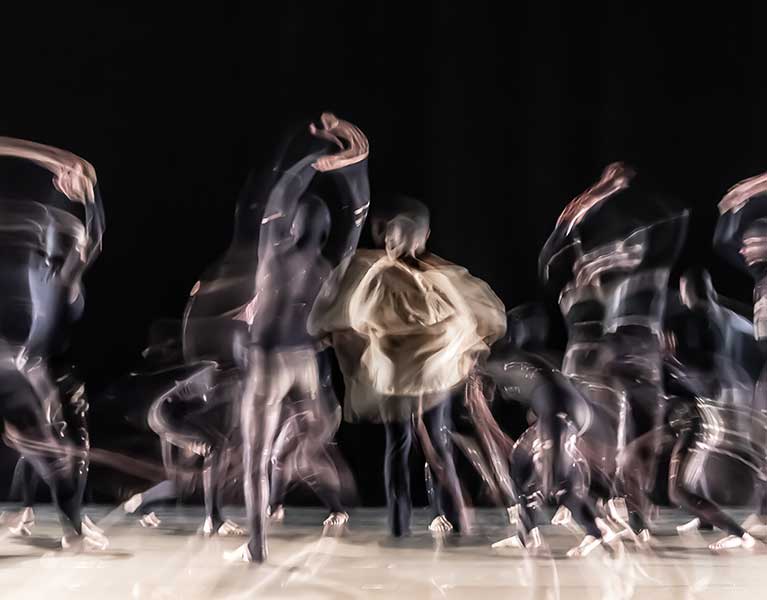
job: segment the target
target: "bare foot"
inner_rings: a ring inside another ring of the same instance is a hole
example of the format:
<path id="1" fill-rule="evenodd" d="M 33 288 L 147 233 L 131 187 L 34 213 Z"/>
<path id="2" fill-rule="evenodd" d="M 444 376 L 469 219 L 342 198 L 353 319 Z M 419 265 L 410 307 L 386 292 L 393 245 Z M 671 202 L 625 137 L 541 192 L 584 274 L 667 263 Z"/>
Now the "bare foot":
<path id="1" fill-rule="evenodd" d="M 229 562 L 233 563 L 238 562 L 252 563 L 254 560 L 249 550 L 247 543 L 242 545 L 235 550 L 224 553 L 224 559 Z"/>
<path id="2" fill-rule="evenodd" d="M 217 533 L 219 536 L 226 537 L 243 536 L 246 534 L 245 529 L 240 526 L 232 520 L 227 519 L 218 527 Z"/>
<path id="3" fill-rule="evenodd" d="M 31 530 L 35 523 L 34 511 L 33 511 L 32 507 L 26 507 L 16 515 L 5 515 L 3 521 L 8 527 L 8 529 L 12 535 L 19 536 L 31 536 Z"/>
<path id="4" fill-rule="evenodd" d="M 147 528 L 154 528 L 158 527 L 161 523 L 161 521 L 154 512 L 142 516 L 138 521 L 141 526 Z"/>
<path id="5" fill-rule="evenodd" d="M 524 541 L 520 535 L 518 534 L 495 543 L 490 547 L 495 548 L 502 548 L 507 547 L 524 549 L 530 553 L 535 554 L 539 552 L 545 547 L 538 527 L 531 529 L 527 534 Z"/>
<path id="6" fill-rule="evenodd" d="M 676 527 L 677 531 L 680 535 L 683 534 L 689 533 L 693 531 L 697 531 L 700 525 L 700 519 L 696 517 L 690 521 L 684 524 L 680 525 Z"/>
<path id="7" fill-rule="evenodd" d="M 492 544 L 491 548 L 518 548 L 522 549 L 525 547 L 518 535 L 516 535 L 500 540 Z"/>
<path id="8" fill-rule="evenodd" d="M 754 548 L 756 541 L 750 534 L 746 533 L 740 537 L 733 535 L 727 536 L 709 545 L 709 549 L 714 552 L 717 552 L 742 548 L 748 550 Z"/>
<path id="9" fill-rule="evenodd" d="M 123 505 L 125 512 L 131 514 L 135 512 L 141 504 L 143 500 L 143 496 L 139 493 L 134 495 L 126 501 Z"/>
<path id="10" fill-rule="evenodd" d="M 349 519 L 349 515 L 345 512 L 333 512 L 324 520 L 323 524 L 324 528 L 337 527 L 345 525 Z"/>
<path id="11" fill-rule="evenodd" d="M 585 557 L 601 545 L 602 541 L 601 538 L 597 538 L 591 535 L 586 535 L 578 546 L 571 549 L 567 552 L 567 557 L 572 558 Z"/>
<path id="12" fill-rule="evenodd" d="M 748 516 L 740 526 L 752 535 L 763 536 L 767 535 L 767 516 L 761 516 L 754 513 Z"/>
<path id="13" fill-rule="evenodd" d="M 449 520 L 443 515 L 439 515 L 433 519 L 428 527 L 429 531 L 436 535 L 444 535 L 452 531 L 453 527 Z"/>
<path id="14" fill-rule="evenodd" d="M 100 552 L 106 550 L 109 545 L 108 539 L 103 535 L 99 534 L 86 526 L 82 526 L 82 535 L 69 534 L 62 537 L 61 542 L 62 549 L 77 553 L 82 552 Z"/>

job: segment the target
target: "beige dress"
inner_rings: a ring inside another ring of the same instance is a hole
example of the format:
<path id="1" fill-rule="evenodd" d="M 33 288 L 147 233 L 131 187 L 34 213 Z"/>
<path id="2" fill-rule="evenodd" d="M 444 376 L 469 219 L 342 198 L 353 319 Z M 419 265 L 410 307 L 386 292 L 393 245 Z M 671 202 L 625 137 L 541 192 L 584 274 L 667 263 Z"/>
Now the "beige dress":
<path id="1" fill-rule="evenodd" d="M 506 321 L 503 305 L 487 284 L 469 274 L 467 270 L 432 255 L 425 255 L 415 260 L 392 260 L 382 251 L 361 250 L 357 252 L 336 287 L 336 294 L 331 301 L 329 295 L 316 304 L 310 318 L 310 330 L 319 335 L 330 334 L 346 384 L 345 415 L 348 420 L 365 419 L 404 419 L 414 412 L 428 410 L 446 397 L 444 392 L 463 383 L 479 357 L 487 352 L 490 344 L 504 334 Z"/>

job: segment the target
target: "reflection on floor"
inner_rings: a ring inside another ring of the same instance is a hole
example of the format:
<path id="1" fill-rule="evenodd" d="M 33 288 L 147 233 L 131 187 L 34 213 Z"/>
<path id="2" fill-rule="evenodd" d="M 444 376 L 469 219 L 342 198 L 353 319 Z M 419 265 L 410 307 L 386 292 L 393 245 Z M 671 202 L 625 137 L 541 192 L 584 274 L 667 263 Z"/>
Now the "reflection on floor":
<path id="1" fill-rule="evenodd" d="M 534 559 L 515 549 L 493 550 L 490 543 L 508 535 L 501 511 L 481 510 L 475 514 L 475 533 L 437 543 L 427 531 L 427 512 L 415 511 L 412 537 L 396 541 L 387 536 L 383 509 L 360 509 L 352 512 L 348 527 L 342 536 L 321 536 L 324 513 L 320 509 L 287 508 L 285 523 L 273 526 L 270 537 L 270 561 L 260 566 L 224 563 L 222 554 L 239 546 L 242 538 L 204 538 L 196 533 L 202 522 L 200 507 L 167 508 L 157 511 L 163 523 L 156 529 L 140 527 L 134 517 L 102 507 L 89 507 L 87 512 L 111 540 L 109 550 L 96 554 L 71 554 L 57 550 L 59 530 L 53 510 L 47 506 L 36 510 L 37 522 L 30 537 L 12 537 L 5 527 L 0 534 L 0 598 L 60 600 L 67 598 L 87 599 L 256 598 L 395 598 L 399 600 L 414 598 L 535 599 L 648 598 L 655 600 L 690 598 L 762 598 L 767 588 L 767 547 L 712 556 L 706 544 L 722 536 L 721 532 L 676 534 L 675 526 L 689 519 L 679 513 L 663 512 L 657 523 L 658 534 L 651 551 L 638 552 L 630 541 L 613 553 L 600 549 L 583 559 L 566 559 L 565 552 L 580 540 L 576 535 L 563 528 L 548 526 L 541 528 L 548 550 Z M 228 516 L 244 524 L 243 510 L 233 507 Z"/>

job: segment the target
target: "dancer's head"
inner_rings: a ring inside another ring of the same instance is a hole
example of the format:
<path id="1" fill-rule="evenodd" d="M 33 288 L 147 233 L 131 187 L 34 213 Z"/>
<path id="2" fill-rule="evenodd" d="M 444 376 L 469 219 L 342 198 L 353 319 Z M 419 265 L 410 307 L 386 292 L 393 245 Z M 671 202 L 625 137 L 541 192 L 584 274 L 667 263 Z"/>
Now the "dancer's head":
<path id="1" fill-rule="evenodd" d="M 513 308 L 507 312 L 507 332 L 503 340 L 506 345 L 517 348 L 521 348 L 529 346 L 543 346 L 548 336 L 549 328 L 549 321 L 545 309 L 540 304 L 528 303 Z"/>
<path id="2" fill-rule="evenodd" d="M 407 215 L 398 215 L 388 222 L 386 228 L 384 238 L 385 249 L 388 256 L 394 260 L 407 256 L 414 257 L 424 252 L 429 230 L 414 219 Z"/>
<path id="3" fill-rule="evenodd" d="M 329 211 L 323 200 L 314 194 L 306 194 L 299 201 L 291 226 L 291 236 L 295 245 L 303 249 L 315 248 L 320 251 L 325 244 L 329 235 L 331 220 Z"/>
<path id="4" fill-rule="evenodd" d="M 691 267 L 680 277 L 679 290 L 682 303 L 688 308 L 691 309 L 715 299 L 715 293 L 710 275 L 707 270 L 699 267 Z"/>
<path id="5" fill-rule="evenodd" d="M 380 248 L 386 247 L 387 230 L 391 221 L 398 217 L 403 217 L 412 221 L 415 229 L 422 241 L 417 253 L 423 252 L 425 248 L 425 242 L 429 235 L 429 210 L 422 202 L 410 197 L 399 195 L 389 195 L 375 202 L 370 219 L 372 236 L 375 247 Z"/>

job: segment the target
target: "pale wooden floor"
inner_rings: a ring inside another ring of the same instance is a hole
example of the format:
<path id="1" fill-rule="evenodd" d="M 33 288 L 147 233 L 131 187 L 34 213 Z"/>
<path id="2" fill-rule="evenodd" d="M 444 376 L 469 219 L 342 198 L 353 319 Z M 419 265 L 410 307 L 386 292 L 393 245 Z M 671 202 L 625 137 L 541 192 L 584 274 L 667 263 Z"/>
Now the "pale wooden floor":
<path id="1" fill-rule="evenodd" d="M 32 538 L 12 538 L 4 529 L 0 535 L 0 598 L 62 600 L 69 598 L 87 599 L 302 598 L 359 598 L 407 600 L 411 598 L 532 599 L 650 598 L 654 600 L 691 598 L 722 599 L 737 598 L 763 599 L 767 593 L 767 547 L 756 552 L 714 556 L 705 547 L 721 533 L 680 537 L 673 533 L 673 525 L 686 520 L 681 514 L 662 513 L 656 551 L 642 555 L 627 543 L 624 553 L 611 554 L 600 549 L 586 559 L 566 559 L 563 554 L 579 540 L 562 528 L 546 527 L 542 530 L 551 550 L 549 557 L 529 558 L 517 550 L 492 551 L 490 543 L 507 535 L 500 512 L 481 509 L 476 515 L 476 534 L 437 545 L 426 531 L 427 514 L 416 510 L 413 537 L 397 542 L 387 537 L 383 509 L 354 510 L 347 533 L 339 538 L 321 537 L 322 510 L 289 508 L 284 525 L 274 527 L 270 539 L 271 557 L 267 565 L 253 567 L 224 563 L 222 553 L 239 545 L 239 539 L 205 539 L 195 534 L 201 519 L 199 507 L 166 508 L 157 512 L 164 521 L 160 529 L 143 529 L 123 513 L 102 507 L 89 507 L 87 512 L 110 536 L 110 549 L 100 554 L 69 555 L 56 549 L 59 528 L 50 506 L 37 510 L 37 524 Z M 232 508 L 229 515 L 242 522 L 242 508 Z"/>

